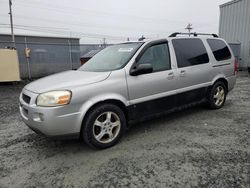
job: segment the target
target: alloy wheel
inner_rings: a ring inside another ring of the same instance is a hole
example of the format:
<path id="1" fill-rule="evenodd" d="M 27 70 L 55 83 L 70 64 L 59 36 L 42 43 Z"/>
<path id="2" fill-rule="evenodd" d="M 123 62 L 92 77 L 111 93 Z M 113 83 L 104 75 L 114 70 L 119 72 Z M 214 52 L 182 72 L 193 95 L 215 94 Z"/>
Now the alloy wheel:
<path id="1" fill-rule="evenodd" d="M 96 140 L 101 143 L 109 143 L 113 141 L 119 134 L 121 127 L 121 122 L 119 117 L 116 113 L 109 111 L 107 112 L 105 112 L 98 116 L 95 121 L 93 127 L 93 134 Z"/>
<path id="2" fill-rule="evenodd" d="M 225 91 L 223 87 L 222 86 L 218 86 L 215 90 L 213 98 L 214 100 L 214 104 L 219 107 L 220 106 L 222 105 L 225 99 Z"/>

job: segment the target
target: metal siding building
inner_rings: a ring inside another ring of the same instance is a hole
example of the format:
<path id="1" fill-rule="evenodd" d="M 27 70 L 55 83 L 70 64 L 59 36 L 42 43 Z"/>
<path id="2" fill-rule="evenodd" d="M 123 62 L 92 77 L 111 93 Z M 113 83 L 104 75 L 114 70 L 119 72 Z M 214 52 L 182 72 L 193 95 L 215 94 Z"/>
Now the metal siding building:
<path id="1" fill-rule="evenodd" d="M 79 51 L 80 53 L 79 38 L 69 38 L 53 37 L 31 36 L 15 35 L 16 44 L 16 48 L 18 52 L 19 61 L 21 78 L 29 78 L 29 69 L 30 67 L 30 73 L 32 78 L 41 77 L 58 72 L 59 72 L 76 68 L 80 66 L 79 60 L 80 56 Z M 8 46 L 12 46 L 12 40 L 10 35 L 0 34 L 0 48 L 4 48 Z M 29 59 L 29 67 L 28 66 L 27 60 L 24 52 L 26 47 L 31 49 L 31 55 Z"/>
<path id="2" fill-rule="evenodd" d="M 250 67 L 250 0 L 234 0 L 227 3 L 220 5 L 220 20 L 219 33 L 220 37 L 224 38 L 228 43 L 239 44 L 241 49 L 240 56 L 241 59 L 239 63 L 239 67 L 242 69 L 247 69 L 245 68 Z"/>
<path id="3" fill-rule="evenodd" d="M 79 38 L 73 38 L 53 37 L 31 36 L 15 35 L 16 42 L 16 46 L 18 53 L 19 63 L 21 78 L 25 79 L 29 77 L 29 69 L 30 67 L 30 76 L 33 78 L 41 77 L 55 73 L 67 70 L 75 69 L 81 66 L 80 57 L 92 50 L 103 49 L 103 46 L 96 44 L 79 44 Z M 0 48 L 5 48 L 9 46 L 13 46 L 12 40 L 10 35 L 6 34 L 0 34 Z M 29 67 L 24 52 L 26 47 L 31 48 L 31 54 L 29 60 Z"/>

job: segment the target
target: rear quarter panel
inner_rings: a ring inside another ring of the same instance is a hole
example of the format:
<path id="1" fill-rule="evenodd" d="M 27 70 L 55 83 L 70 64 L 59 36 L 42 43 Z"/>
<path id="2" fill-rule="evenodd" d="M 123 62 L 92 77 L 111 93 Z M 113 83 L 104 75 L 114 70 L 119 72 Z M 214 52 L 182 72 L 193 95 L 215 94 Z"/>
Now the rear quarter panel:
<path id="1" fill-rule="evenodd" d="M 206 46 L 210 61 L 213 70 L 211 73 L 212 81 L 211 79 L 211 84 L 214 84 L 217 80 L 221 78 L 225 78 L 227 80 L 228 84 L 228 89 L 229 91 L 232 90 L 235 84 L 236 80 L 236 76 L 234 72 L 234 64 L 235 58 L 233 53 L 230 47 L 225 40 L 221 39 L 217 39 L 215 40 L 220 40 L 224 42 L 225 42 L 229 49 L 231 54 L 231 58 L 226 60 L 221 61 L 217 61 L 214 56 L 212 51 L 207 41 L 207 39 L 204 40 L 204 45 Z"/>

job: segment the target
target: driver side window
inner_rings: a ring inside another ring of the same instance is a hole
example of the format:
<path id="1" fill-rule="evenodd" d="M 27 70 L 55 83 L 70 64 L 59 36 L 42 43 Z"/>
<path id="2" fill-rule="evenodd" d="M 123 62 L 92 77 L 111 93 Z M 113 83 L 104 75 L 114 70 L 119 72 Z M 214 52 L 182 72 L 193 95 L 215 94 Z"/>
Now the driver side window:
<path id="1" fill-rule="evenodd" d="M 165 70 L 169 70 L 171 69 L 171 65 L 169 51 L 167 42 L 162 44 L 160 44 L 154 45 L 148 48 L 141 57 L 139 61 L 138 60 L 138 64 L 151 64 L 153 68 L 153 72 L 161 71 Z"/>

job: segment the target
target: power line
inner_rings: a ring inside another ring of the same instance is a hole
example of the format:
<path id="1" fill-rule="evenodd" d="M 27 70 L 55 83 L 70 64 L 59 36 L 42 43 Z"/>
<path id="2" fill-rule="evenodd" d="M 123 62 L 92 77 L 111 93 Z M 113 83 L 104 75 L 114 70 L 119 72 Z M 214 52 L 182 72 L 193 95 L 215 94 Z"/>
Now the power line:
<path id="1" fill-rule="evenodd" d="M 105 24 L 92 24 L 84 22 L 71 22 L 69 23 L 64 20 L 65 21 L 59 20 L 54 20 L 43 18 L 41 18 L 33 16 L 32 17 L 28 16 L 19 15 L 15 15 L 15 19 L 18 20 L 20 19 L 31 20 L 37 21 L 38 20 L 42 22 L 51 23 L 55 23 L 65 25 L 70 25 L 79 27 L 87 29 L 86 28 L 86 27 L 90 28 L 109 29 L 116 30 L 120 30 L 125 31 L 123 30 L 129 31 L 133 31 L 134 34 L 136 32 L 141 33 L 142 31 L 143 30 L 138 30 L 136 31 L 134 27 L 128 28 L 130 27 L 125 27 L 109 25 Z M 166 32 L 166 29 L 162 30 L 160 30 L 156 28 L 150 28 L 150 30 L 146 29 L 145 29 L 147 33 L 153 33 Z M 5 15 L 1 14 L 0 15 L 4 15 L 3 16 Z"/>
<path id="2" fill-rule="evenodd" d="M 43 7 L 39 6 L 40 11 L 41 10 L 45 10 L 46 11 L 51 10 L 54 12 L 58 12 L 70 15 L 77 15 L 82 16 L 81 12 L 98 16 L 98 15 L 103 17 L 104 16 L 110 16 L 117 19 L 117 17 L 124 18 L 126 18 L 126 20 L 130 19 L 134 21 L 138 19 L 139 23 L 150 23 L 163 25 L 170 24 L 180 24 L 182 25 L 188 21 L 186 20 L 173 20 L 158 18 L 151 18 L 141 17 L 136 15 L 132 15 L 117 13 L 114 14 L 114 13 L 102 11 L 95 11 L 87 9 L 71 7 L 59 6 L 54 7 L 55 5 L 56 4 L 49 3 L 39 2 L 39 5 L 45 6 Z M 37 8 L 37 6 L 32 6 L 32 4 L 27 2 L 27 0 L 19 0 L 17 3 L 17 5 L 28 7 L 27 6 L 34 8 Z M 196 25 L 200 25 L 202 27 L 207 26 L 207 23 L 199 22 L 195 22 Z"/>
<path id="3" fill-rule="evenodd" d="M 134 15 L 122 14 L 120 13 L 116 14 L 108 12 L 102 11 L 91 11 L 88 9 L 79 8 L 71 7 L 59 6 L 55 7 L 54 8 L 55 4 L 40 2 L 39 1 L 39 9 L 47 10 L 45 11 L 51 10 L 54 12 L 60 12 L 66 14 L 75 15 L 79 15 L 81 11 L 82 12 L 89 14 L 96 15 L 107 16 L 111 16 L 116 18 L 119 17 L 123 17 L 127 19 L 138 20 L 141 22 L 150 22 L 156 24 L 163 24 L 165 25 L 167 23 L 182 23 L 180 24 L 186 23 L 186 19 L 185 21 L 171 20 L 159 18 L 147 18 Z M 32 6 L 32 4 L 31 3 L 27 3 L 27 0 L 21 2 L 19 1 L 16 2 L 17 5 L 28 7 L 37 8 L 38 6 Z M 43 7 L 40 6 L 41 4 Z"/>
<path id="4" fill-rule="evenodd" d="M 26 27 L 37 28 L 48 29 L 63 30 L 70 30 L 68 28 L 54 27 L 40 26 L 29 25 L 25 25 L 15 24 L 15 26 Z M 11 24 L 0 24 L 0 25 L 4 26 L 8 26 Z"/>
<path id="5" fill-rule="evenodd" d="M 81 15 L 80 12 L 99 16 L 111 16 L 116 18 L 117 20 L 117 17 L 135 20 L 139 20 L 139 23 L 147 22 L 151 22 L 154 24 L 165 24 L 170 22 L 173 24 L 177 23 L 175 22 L 181 23 L 182 26 L 184 22 L 187 22 L 185 21 L 181 21 L 164 19 L 160 18 L 149 18 L 141 17 L 119 13 L 114 13 L 102 11 L 93 11 L 88 9 L 72 7 L 67 7 L 63 6 L 60 4 L 55 6 L 55 4 L 51 3 L 44 3 L 44 1 L 36 1 L 36 6 L 32 6 L 34 5 L 34 1 L 28 0 L 20 0 L 15 2 L 15 5 L 35 8 L 40 8 L 36 11 L 43 10 L 57 12 L 70 15 Z M 123 30 L 132 31 L 135 33 L 142 33 L 142 30 L 139 31 L 135 31 L 134 27 L 125 27 L 102 24 L 90 23 L 82 23 L 82 21 L 75 24 L 71 22 L 69 23 L 65 22 L 60 22 L 60 20 L 53 20 L 49 19 L 39 18 L 38 17 L 34 19 L 34 16 L 30 17 L 19 15 L 14 19 L 22 19 L 28 20 L 26 19 L 33 20 L 42 20 L 47 23 L 48 22 L 55 24 L 53 23 L 58 23 L 58 22 L 65 25 L 73 25 L 75 26 L 85 28 L 83 27 L 102 28 L 116 30 Z M 149 31 L 149 29 L 145 29 L 147 33 L 152 33 L 152 35 L 156 35 L 156 33 L 167 33 L 165 34 L 172 32 L 172 30 L 170 31 L 163 30 L 156 27 L 151 27 Z M 198 28 L 200 24 L 201 23 L 195 23 Z M 203 22 L 202 25 L 206 25 Z"/>
<path id="6" fill-rule="evenodd" d="M 124 40 L 125 42 L 126 37 L 113 36 L 107 35 L 97 34 L 93 34 L 78 32 L 72 32 L 61 31 L 50 29 L 34 28 L 27 26 L 24 27 L 20 26 L 14 26 L 14 28 L 22 30 L 33 31 L 43 33 L 57 34 L 66 35 L 68 36 L 71 32 L 72 33 L 72 35 L 81 37 L 90 38 L 100 39 L 107 38 L 111 40 L 115 40 L 119 41 Z M 0 24 L 0 27 L 3 28 L 10 28 L 10 26 L 4 24 Z M 1 26 L 2 25 L 4 26 Z"/>
<path id="7" fill-rule="evenodd" d="M 135 31 L 135 29 L 130 29 L 127 27 L 108 26 L 107 24 L 93 24 L 78 22 L 79 23 L 75 23 L 69 22 L 71 23 L 67 23 L 64 21 L 58 20 L 54 20 L 42 18 L 34 18 L 34 16 L 30 17 L 29 16 L 15 15 L 17 20 L 18 19 L 23 19 L 28 20 L 26 19 L 32 20 L 36 20 L 53 23 L 57 23 L 65 25 L 71 25 L 79 27 L 88 27 L 99 28 L 103 29 L 108 27 L 110 30 L 110 28 L 115 29 L 126 30 L 124 29 L 131 31 L 140 33 L 143 31 Z M 42 32 L 52 33 L 58 33 L 57 29 L 55 28 L 34 26 L 16 25 L 16 26 L 20 27 L 17 29 L 27 30 L 27 29 L 31 31 L 41 32 L 43 30 Z M 97 38 L 107 38 L 113 40 L 123 40 L 127 38 L 127 36 L 118 36 L 120 37 L 116 36 L 97 34 L 88 34 L 80 32 L 75 32 L 74 31 L 75 35 L 86 37 Z M 64 10 L 71 10 L 71 8 L 69 9 L 68 7 L 64 9 L 56 8 L 52 7 L 55 5 L 51 4 L 45 4 L 43 3 L 41 4 L 47 6 L 43 8 L 39 7 L 39 9 L 45 9 L 45 10 L 50 9 L 58 11 L 64 13 L 71 14 L 73 14 Z M 111 13 L 103 12 L 98 12 L 96 11 L 91 13 L 96 14 L 98 14 L 112 16 L 116 15 Z M 127 16 L 132 18 L 143 19 L 147 20 L 147 18 L 136 17 L 129 15 L 121 15 L 119 14 L 118 16 Z M 66 31 L 59 34 L 63 33 L 64 35 L 68 35 L 69 29 L 67 28 L 61 28 L 61 30 L 65 30 Z M 74 8 L 74 10 L 81 10 L 73 13 L 75 14 L 80 14 L 76 12 L 78 12 L 83 11 L 82 9 L 78 9 Z M 151 31 L 147 30 L 146 33 L 154 32 L 156 31 Z M 15 4 L 16 4 L 20 3 L 19 2 L 18 0 Z M 162 32 L 158 30 L 157 30 L 156 32 Z M 165 28 L 163 32 L 166 32 Z M 37 8 L 38 6 L 34 7 L 34 6 L 32 7 Z M 155 34 L 149 34 L 152 35 L 157 35 Z M 151 19 L 151 21 L 156 21 Z M 25 1 L 24 5 L 27 2 Z M 27 5 L 30 6 L 30 4 Z M 85 12 L 86 8 L 84 11 Z M 171 32 L 173 31 L 168 31 Z"/>
<path id="8" fill-rule="evenodd" d="M 23 19 L 28 20 L 26 19 L 33 20 L 38 20 L 43 21 L 47 23 L 47 22 L 54 23 L 61 23 L 65 25 L 65 24 L 69 25 L 73 25 L 79 27 L 83 27 L 83 26 L 95 28 L 102 28 L 100 29 L 106 28 L 110 28 L 118 30 L 125 30 L 132 31 L 136 32 L 134 29 L 126 27 L 119 27 L 115 26 L 115 27 L 111 25 L 112 26 L 107 26 L 107 24 L 94 24 L 78 22 L 77 24 L 71 23 L 73 22 L 67 23 L 65 21 L 57 20 L 52 21 L 51 19 L 38 18 L 34 18 L 34 16 L 30 17 L 19 15 L 18 16 L 17 14 L 16 19 Z M 49 6 L 47 6 L 46 9 L 46 10 L 50 8 L 54 9 L 53 7 Z M 155 32 L 161 32 L 158 30 L 156 31 L 152 31 Z M 139 33 L 141 33 L 141 31 L 137 31 Z M 17 4 L 18 4 L 18 2 L 14 3 Z M 63 12 L 65 13 L 65 11 L 60 11 Z M 36 7 L 33 8 L 37 8 L 37 5 Z M 30 4 L 27 5 L 30 6 Z M 147 32 L 149 32 L 148 29 Z M 49 4 L 45 4 L 47 5 Z M 51 3 L 50 5 L 52 5 Z M 40 7 L 39 9 L 41 9 Z"/>

